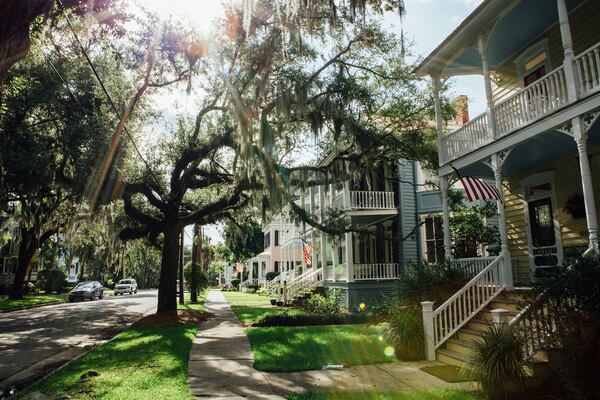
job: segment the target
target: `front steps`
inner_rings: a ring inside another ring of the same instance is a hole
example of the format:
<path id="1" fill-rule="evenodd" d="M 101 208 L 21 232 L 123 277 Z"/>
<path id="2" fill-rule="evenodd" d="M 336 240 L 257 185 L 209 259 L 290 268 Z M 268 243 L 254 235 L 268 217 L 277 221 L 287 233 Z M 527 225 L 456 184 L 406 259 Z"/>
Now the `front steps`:
<path id="1" fill-rule="evenodd" d="M 508 314 L 507 318 L 511 319 L 517 315 L 525 304 L 525 297 L 522 289 L 513 291 L 503 291 L 497 296 L 481 311 L 473 318 L 441 347 L 436 350 L 436 359 L 447 364 L 454 365 L 461 367 L 467 367 L 478 342 L 482 341 L 482 333 L 490 328 L 493 324 L 492 315 L 491 311 L 499 308 L 508 310 Z M 549 361 L 548 352 L 542 351 L 532 358 L 528 371 L 530 375 L 537 375 L 543 373 L 545 366 Z"/>

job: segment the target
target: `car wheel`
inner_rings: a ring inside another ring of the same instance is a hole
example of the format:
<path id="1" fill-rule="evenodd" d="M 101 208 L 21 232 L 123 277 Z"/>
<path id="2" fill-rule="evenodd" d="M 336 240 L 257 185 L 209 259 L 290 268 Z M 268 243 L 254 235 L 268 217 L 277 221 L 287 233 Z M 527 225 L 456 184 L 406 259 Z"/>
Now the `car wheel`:
<path id="1" fill-rule="evenodd" d="M 137 288 L 134 292 L 134 294 L 137 294 Z"/>

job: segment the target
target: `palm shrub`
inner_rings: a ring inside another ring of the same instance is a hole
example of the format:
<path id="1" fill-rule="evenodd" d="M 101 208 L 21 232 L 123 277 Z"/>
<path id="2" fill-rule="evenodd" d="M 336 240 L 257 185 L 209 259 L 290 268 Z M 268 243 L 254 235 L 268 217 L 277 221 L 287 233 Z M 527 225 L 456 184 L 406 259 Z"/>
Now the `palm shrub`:
<path id="1" fill-rule="evenodd" d="M 492 399 L 507 399 L 517 391 L 526 375 L 524 368 L 524 355 L 525 342 L 522 336 L 511 327 L 505 324 L 491 326 L 487 331 L 482 332 L 482 342 L 477 342 L 470 363 L 470 373 L 475 380 L 479 381 L 484 392 Z"/>

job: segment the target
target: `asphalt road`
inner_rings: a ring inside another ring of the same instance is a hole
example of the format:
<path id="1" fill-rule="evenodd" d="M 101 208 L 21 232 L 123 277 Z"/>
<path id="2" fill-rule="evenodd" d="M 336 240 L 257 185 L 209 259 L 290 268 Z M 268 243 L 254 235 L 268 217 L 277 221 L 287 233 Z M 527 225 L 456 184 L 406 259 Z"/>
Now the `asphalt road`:
<path id="1" fill-rule="evenodd" d="M 40 369 L 45 364 L 62 364 L 68 359 L 84 352 L 86 347 L 106 341 L 144 315 L 155 311 L 157 303 L 157 291 L 143 291 L 133 295 L 126 295 L 115 297 L 106 297 L 102 300 L 55 304 L 31 309 L 0 314 L 0 388 L 6 389 L 5 385 L 22 375 L 27 375 L 31 369 Z M 56 359 L 64 359 L 58 363 Z M 51 367 L 45 365 L 46 370 Z"/>

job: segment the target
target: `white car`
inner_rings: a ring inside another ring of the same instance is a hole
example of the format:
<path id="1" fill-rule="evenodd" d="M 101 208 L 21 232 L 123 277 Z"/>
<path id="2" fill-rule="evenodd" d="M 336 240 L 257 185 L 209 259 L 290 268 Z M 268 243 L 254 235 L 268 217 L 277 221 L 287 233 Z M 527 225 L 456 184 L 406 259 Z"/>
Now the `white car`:
<path id="1" fill-rule="evenodd" d="M 121 294 L 128 293 L 130 294 L 137 293 L 137 284 L 135 280 L 133 279 L 122 279 L 115 285 L 114 290 L 114 294 L 115 296 Z"/>

